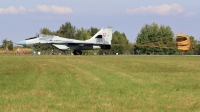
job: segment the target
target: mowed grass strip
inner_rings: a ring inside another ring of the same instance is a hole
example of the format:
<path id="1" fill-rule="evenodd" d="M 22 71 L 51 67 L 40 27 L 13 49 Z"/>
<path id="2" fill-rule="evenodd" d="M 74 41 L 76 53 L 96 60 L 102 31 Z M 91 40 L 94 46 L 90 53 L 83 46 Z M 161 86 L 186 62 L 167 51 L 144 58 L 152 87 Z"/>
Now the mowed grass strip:
<path id="1" fill-rule="evenodd" d="M 8 112 L 15 111 L 200 111 L 200 57 L 196 56 L 7 56 L 0 56 L 0 111 Z"/>

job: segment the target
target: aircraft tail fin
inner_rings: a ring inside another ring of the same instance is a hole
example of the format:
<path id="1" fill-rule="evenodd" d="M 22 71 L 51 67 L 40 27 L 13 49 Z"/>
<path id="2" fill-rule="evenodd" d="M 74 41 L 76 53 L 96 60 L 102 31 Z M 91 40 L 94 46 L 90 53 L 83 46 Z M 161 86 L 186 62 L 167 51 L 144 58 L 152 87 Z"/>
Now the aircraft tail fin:
<path id="1" fill-rule="evenodd" d="M 86 41 L 98 44 L 102 44 L 111 45 L 112 35 L 112 27 L 108 26 L 110 27 L 103 28 L 99 31 L 91 38 L 87 40 Z"/>

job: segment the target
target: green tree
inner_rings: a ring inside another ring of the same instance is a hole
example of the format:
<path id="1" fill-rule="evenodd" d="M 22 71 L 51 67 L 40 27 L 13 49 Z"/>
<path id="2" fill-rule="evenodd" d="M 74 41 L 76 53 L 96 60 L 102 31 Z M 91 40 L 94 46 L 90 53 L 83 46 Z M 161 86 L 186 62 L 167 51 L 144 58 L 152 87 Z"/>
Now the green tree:
<path id="1" fill-rule="evenodd" d="M 119 31 L 115 31 L 112 36 L 112 40 L 111 43 L 114 44 L 128 44 L 129 41 L 128 40 L 126 37 L 125 33 L 120 33 Z"/>
<path id="2" fill-rule="evenodd" d="M 95 35 L 100 29 L 94 27 L 90 27 L 92 28 L 88 29 L 88 31 L 87 31 L 90 35 L 91 37 Z"/>
<path id="3" fill-rule="evenodd" d="M 40 30 L 40 34 L 51 35 L 52 35 L 52 32 L 47 28 L 41 28 Z"/>
<path id="4" fill-rule="evenodd" d="M 56 33 L 57 35 L 63 37 L 73 39 L 75 38 L 76 31 L 76 27 L 71 24 L 70 22 L 65 22 L 67 23 L 63 24 L 62 25 L 60 28 Z"/>
<path id="5" fill-rule="evenodd" d="M 200 44 L 199 42 L 196 46 L 196 54 L 199 55 L 200 55 Z"/>
<path id="6" fill-rule="evenodd" d="M 83 28 L 79 29 L 78 28 L 75 35 L 75 39 L 82 40 L 87 40 L 88 39 L 88 35 L 87 30 L 86 30 Z"/>
<path id="7" fill-rule="evenodd" d="M 3 39 L 2 44 L 2 46 L 1 47 L 5 49 L 8 47 L 9 50 L 13 50 L 13 42 L 10 40 L 9 42 L 7 39 Z"/>
<path id="8" fill-rule="evenodd" d="M 152 25 L 145 24 L 140 31 L 136 39 L 136 43 L 134 48 L 134 52 L 137 54 L 139 51 L 139 54 L 170 54 L 174 53 L 175 46 L 176 44 L 174 38 L 173 40 L 174 34 L 172 30 L 169 26 L 163 26 L 165 25 L 158 26 L 158 24 L 154 23 L 150 24 Z M 139 47 L 140 46 L 142 47 Z"/>
<path id="9" fill-rule="evenodd" d="M 112 36 L 111 44 L 112 43 L 113 44 L 111 48 L 112 53 L 115 53 L 113 54 L 118 53 L 123 54 L 129 52 L 131 49 L 131 45 L 130 45 L 128 40 L 125 34 L 126 33 L 120 33 L 119 31 L 115 31 Z"/>

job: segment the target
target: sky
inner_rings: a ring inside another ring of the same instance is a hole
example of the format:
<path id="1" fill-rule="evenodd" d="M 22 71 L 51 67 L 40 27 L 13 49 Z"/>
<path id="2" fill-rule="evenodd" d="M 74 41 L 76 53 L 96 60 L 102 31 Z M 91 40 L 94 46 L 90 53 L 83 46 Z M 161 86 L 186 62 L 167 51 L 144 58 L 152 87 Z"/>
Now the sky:
<path id="1" fill-rule="evenodd" d="M 77 28 L 84 28 L 88 29 L 91 27 L 95 27 L 100 29 L 104 27 L 111 26 L 113 27 L 113 32 L 115 31 L 124 32 L 130 42 L 134 43 L 138 34 L 143 26 L 146 24 L 151 24 L 154 22 L 160 25 L 170 26 L 175 35 L 179 33 L 183 33 L 190 36 L 194 36 L 196 40 L 200 40 L 200 9 L 199 11 L 200 4 L 200 0 L 185 1 L 187 0 L 166 0 L 168 1 L 160 0 L 96 0 L 36 0 L 32 1 L 26 0 L 0 0 L 0 42 L 4 39 L 11 40 L 14 42 L 35 36 L 39 32 L 41 28 L 48 28 L 52 31 L 58 30 L 60 26 L 66 22 L 70 22 L 74 26 Z"/>

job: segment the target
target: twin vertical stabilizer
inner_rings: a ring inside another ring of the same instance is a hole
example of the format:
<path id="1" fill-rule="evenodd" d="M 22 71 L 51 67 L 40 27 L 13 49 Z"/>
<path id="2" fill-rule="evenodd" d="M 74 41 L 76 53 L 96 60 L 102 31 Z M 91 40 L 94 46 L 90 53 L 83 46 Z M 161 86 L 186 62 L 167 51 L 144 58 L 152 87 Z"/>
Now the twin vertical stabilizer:
<path id="1" fill-rule="evenodd" d="M 99 44 L 111 45 L 112 35 L 112 27 L 105 27 L 107 28 L 103 28 L 99 31 L 91 38 L 85 41 L 89 42 Z"/>

